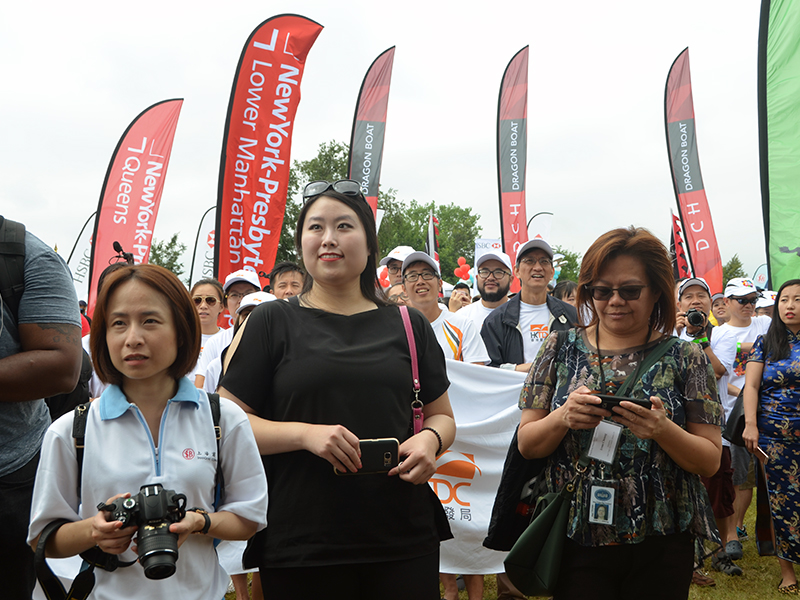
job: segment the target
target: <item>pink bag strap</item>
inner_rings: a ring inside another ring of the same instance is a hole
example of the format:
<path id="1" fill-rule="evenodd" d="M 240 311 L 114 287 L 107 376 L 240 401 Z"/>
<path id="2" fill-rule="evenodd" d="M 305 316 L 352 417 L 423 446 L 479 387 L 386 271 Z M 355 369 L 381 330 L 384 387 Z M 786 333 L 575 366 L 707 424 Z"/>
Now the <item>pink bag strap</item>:
<path id="1" fill-rule="evenodd" d="M 424 416 L 422 411 L 423 405 L 419 398 L 420 387 L 417 351 L 414 335 L 407 306 L 400 306 L 399 308 L 410 351 L 412 369 L 413 387 L 415 398 L 412 403 L 413 423 L 413 429 L 415 435 L 421 431 L 423 427 Z"/>

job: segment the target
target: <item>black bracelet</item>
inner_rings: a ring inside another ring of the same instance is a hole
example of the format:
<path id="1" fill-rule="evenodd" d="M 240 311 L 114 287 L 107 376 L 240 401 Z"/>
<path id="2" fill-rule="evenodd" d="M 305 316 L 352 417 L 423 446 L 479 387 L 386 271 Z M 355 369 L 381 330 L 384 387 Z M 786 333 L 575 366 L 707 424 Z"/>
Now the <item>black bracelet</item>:
<path id="1" fill-rule="evenodd" d="M 430 427 L 424 427 L 419 431 L 423 431 L 427 430 L 432 432 L 436 436 L 439 445 L 436 453 L 436 457 L 440 455 L 443 449 L 443 443 L 441 435 L 434 429 Z"/>
<path id="2" fill-rule="evenodd" d="M 197 507 L 193 507 L 186 510 L 186 512 L 194 512 L 203 516 L 204 518 L 204 527 L 199 531 L 194 532 L 192 533 L 208 534 L 211 524 L 211 520 L 208 512 L 204 509 Z"/>

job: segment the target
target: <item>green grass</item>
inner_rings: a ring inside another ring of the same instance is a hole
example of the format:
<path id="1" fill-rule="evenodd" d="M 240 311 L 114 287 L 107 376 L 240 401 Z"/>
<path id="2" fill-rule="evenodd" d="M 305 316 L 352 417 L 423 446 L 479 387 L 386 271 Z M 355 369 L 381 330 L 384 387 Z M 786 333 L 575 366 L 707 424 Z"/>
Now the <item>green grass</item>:
<path id="1" fill-rule="evenodd" d="M 755 525 L 755 498 L 745 516 L 745 524 L 751 536 L 751 540 L 743 543 L 744 551 L 743 559 L 735 562 L 745 571 L 742 576 L 728 576 L 711 569 L 710 560 L 706 561 L 706 571 L 717 582 L 715 587 L 702 588 L 692 585 L 689 596 L 690 600 L 741 600 L 783 598 L 788 597 L 778 593 L 776 589 L 780 579 L 780 569 L 776 557 L 762 557 L 758 555 L 754 539 Z M 483 600 L 496 600 L 497 596 L 495 576 L 486 576 Z M 459 600 L 468 600 L 466 590 L 459 593 Z M 227 594 L 225 600 L 235 600 L 235 594 Z"/>

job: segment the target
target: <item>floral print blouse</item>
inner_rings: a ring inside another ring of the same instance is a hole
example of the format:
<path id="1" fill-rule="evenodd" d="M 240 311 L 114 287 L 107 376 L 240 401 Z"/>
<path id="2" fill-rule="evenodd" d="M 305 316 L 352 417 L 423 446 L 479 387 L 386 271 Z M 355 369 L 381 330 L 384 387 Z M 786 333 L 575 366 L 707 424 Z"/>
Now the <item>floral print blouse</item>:
<path id="1" fill-rule="evenodd" d="M 682 470 L 653 440 L 637 438 L 628 428 L 623 428 L 613 466 L 595 460 L 580 478 L 573 498 L 567 536 L 586 547 L 639 542 L 649 535 L 664 535 L 685 532 L 718 542 L 719 538 L 707 494 L 699 476 Z M 541 409 L 552 411 L 564 404 L 569 394 L 582 385 L 601 393 L 613 394 L 658 341 L 610 355 L 603 355 L 601 366 L 596 349 L 587 339 L 584 330 L 574 329 L 568 331 L 559 349 L 557 334 L 550 335 L 533 364 L 521 393 L 519 404 L 521 409 Z M 663 401 L 669 418 L 684 429 L 689 422 L 722 426 L 723 412 L 717 394 L 716 380 L 711 366 L 698 344 L 679 341 L 629 389 L 627 395 L 636 398 L 658 397 Z M 575 465 L 590 444 L 594 430 L 569 430 L 550 458 L 544 473 L 548 491 L 558 491 L 575 476 Z M 611 525 L 589 523 L 590 493 L 593 485 L 614 488 L 614 507 Z M 604 370 L 606 389 L 601 390 L 600 367 Z"/>

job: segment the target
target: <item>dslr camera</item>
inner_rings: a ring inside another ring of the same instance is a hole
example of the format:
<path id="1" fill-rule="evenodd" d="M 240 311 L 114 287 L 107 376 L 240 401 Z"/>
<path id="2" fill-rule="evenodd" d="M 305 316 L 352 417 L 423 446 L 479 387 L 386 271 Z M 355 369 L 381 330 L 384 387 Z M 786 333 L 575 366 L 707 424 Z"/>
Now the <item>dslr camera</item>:
<path id="1" fill-rule="evenodd" d="M 685 316 L 688 324 L 694 327 L 702 327 L 705 323 L 706 319 L 706 315 L 701 311 L 695 308 L 693 308 L 687 311 Z"/>
<path id="2" fill-rule="evenodd" d="M 111 504 L 99 503 L 98 510 L 110 512 L 113 521 L 122 521 L 124 527 L 131 525 L 138 525 L 137 545 L 138 549 L 138 559 L 143 568 L 146 577 L 155 580 L 167 578 L 174 574 L 178 557 L 177 534 L 169 532 L 169 526 L 185 518 L 186 496 L 165 488 L 160 484 L 142 485 L 138 494 L 129 498 L 119 498 Z"/>

